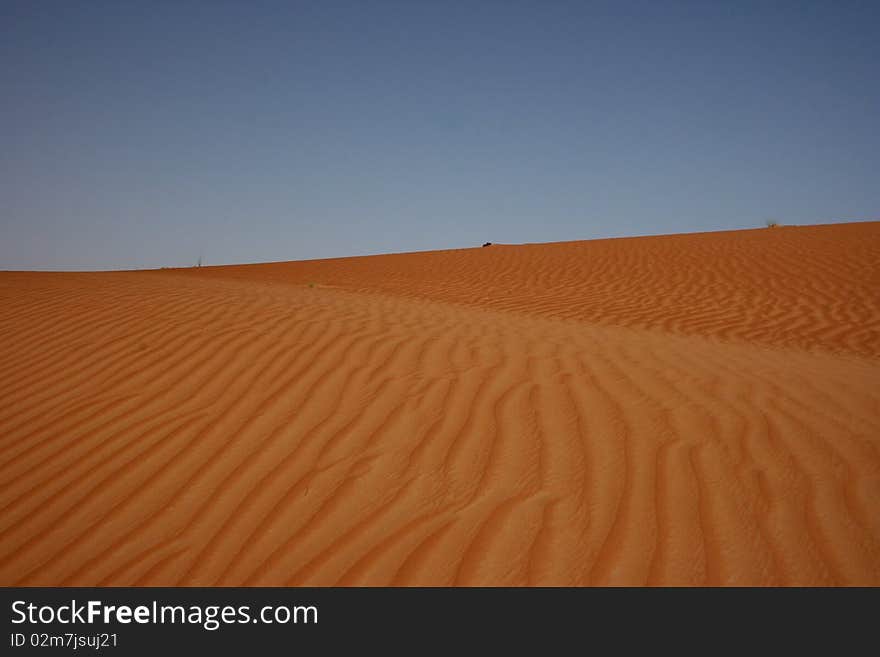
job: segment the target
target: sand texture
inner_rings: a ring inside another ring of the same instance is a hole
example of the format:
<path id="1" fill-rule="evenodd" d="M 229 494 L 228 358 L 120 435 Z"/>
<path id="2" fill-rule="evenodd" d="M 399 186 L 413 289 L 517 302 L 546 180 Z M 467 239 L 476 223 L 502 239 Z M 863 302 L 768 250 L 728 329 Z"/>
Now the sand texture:
<path id="1" fill-rule="evenodd" d="M 0 273 L 0 585 L 880 585 L 880 222 L 865 223 L 484 248 L 274 264 L 108 273 Z"/>

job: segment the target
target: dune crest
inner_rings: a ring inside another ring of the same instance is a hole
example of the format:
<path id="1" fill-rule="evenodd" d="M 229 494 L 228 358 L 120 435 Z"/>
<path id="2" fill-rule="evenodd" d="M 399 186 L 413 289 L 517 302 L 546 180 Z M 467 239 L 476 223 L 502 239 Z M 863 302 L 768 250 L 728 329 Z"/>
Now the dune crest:
<path id="1" fill-rule="evenodd" d="M 21 585 L 879 585 L 880 562 L 880 222 L 487 248 L 289 263 L 114 273 L 0 273 L 0 584 Z"/>

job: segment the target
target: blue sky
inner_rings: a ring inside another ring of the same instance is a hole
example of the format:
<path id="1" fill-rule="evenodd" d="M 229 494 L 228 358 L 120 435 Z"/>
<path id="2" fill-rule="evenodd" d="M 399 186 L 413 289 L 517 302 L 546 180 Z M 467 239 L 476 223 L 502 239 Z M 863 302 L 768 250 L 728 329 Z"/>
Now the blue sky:
<path id="1" fill-rule="evenodd" d="M 201 254 L 207 264 L 287 260 L 475 246 L 485 241 L 512 243 L 758 227 L 768 218 L 798 224 L 880 218 L 880 2 L 419 2 L 324 2 L 0 2 L 0 269 L 103 269 L 193 265 Z"/>

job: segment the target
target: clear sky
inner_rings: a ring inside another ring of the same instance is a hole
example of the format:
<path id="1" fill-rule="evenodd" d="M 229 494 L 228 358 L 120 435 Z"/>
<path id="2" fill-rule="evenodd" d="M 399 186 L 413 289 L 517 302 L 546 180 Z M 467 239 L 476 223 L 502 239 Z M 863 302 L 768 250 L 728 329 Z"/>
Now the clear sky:
<path id="1" fill-rule="evenodd" d="M 103 269 L 193 265 L 201 254 L 206 264 L 286 260 L 474 246 L 486 241 L 513 243 L 757 227 L 769 218 L 794 225 L 880 218 L 880 2 L 673 2 L 437 1 L 193 2 L 64 2 L 4 0 L 0 5 L 0 269 Z"/>

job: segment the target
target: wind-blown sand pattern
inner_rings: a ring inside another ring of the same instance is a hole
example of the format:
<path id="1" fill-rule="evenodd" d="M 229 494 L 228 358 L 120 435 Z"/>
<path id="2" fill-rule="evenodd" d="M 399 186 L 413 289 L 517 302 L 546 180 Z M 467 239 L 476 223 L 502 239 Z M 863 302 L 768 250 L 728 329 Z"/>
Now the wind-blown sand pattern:
<path id="1" fill-rule="evenodd" d="M 868 223 L 487 248 L 276 264 L 110 273 L 0 273 L 0 584 L 19 585 L 880 585 L 880 223 Z"/>

